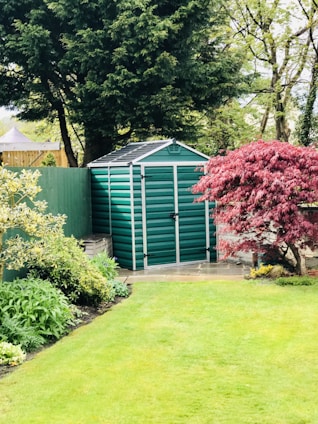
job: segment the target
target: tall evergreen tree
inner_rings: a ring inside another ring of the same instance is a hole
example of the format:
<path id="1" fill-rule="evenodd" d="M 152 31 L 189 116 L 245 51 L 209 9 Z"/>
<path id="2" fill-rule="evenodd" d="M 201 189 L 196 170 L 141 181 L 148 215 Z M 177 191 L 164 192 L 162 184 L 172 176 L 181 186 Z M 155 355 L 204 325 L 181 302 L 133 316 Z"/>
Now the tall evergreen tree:
<path id="1" fill-rule="evenodd" d="M 88 2 L 77 0 L 36 0 L 10 1 L 0 0 L 1 15 L 0 22 L 1 45 L 0 50 L 1 75 L 0 84 L 9 89 L 0 99 L 1 103 L 18 105 L 24 118 L 33 119 L 55 114 L 59 119 L 64 141 L 68 145 L 69 139 L 65 123 L 66 113 L 70 122 L 82 124 L 85 136 L 85 163 L 110 151 L 117 144 L 128 140 L 156 136 L 170 136 L 185 140 L 196 136 L 195 112 L 219 105 L 239 91 L 241 59 L 227 50 L 218 31 L 223 18 L 220 11 L 220 3 L 209 0 L 185 0 L 156 2 L 151 0 L 95 0 Z M 69 162 L 76 165 L 76 159 L 69 148 Z"/>

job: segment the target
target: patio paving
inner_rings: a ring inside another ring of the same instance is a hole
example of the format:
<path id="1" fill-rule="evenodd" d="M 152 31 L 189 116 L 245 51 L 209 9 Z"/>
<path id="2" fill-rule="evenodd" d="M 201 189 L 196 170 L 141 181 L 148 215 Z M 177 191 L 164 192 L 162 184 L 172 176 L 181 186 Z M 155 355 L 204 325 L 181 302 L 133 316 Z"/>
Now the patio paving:
<path id="1" fill-rule="evenodd" d="M 158 282 L 169 281 L 195 281 L 218 280 L 223 280 L 244 279 L 244 275 L 248 274 L 250 269 L 250 265 L 225 262 L 211 263 L 201 262 L 203 263 L 198 263 L 174 266 L 163 266 L 153 267 L 145 270 L 137 271 L 132 271 L 125 269 L 119 269 L 119 278 L 127 283 L 156 281 Z"/>

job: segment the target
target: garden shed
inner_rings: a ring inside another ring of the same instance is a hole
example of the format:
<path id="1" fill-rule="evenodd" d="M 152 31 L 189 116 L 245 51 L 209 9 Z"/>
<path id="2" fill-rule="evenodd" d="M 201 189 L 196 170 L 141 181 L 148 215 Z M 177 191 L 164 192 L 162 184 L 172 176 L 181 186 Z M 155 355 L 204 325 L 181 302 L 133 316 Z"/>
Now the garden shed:
<path id="1" fill-rule="evenodd" d="M 200 261 L 216 261 L 216 252 L 215 227 L 210 217 L 211 203 L 195 203 L 191 188 L 198 180 L 202 174 L 201 168 L 208 160 L 207 156 L 173 139 L 166 140 L 131 143 L 88 164 L 91 170 L 92 192 L 92 206 L 93 232 L 112 235 L 113 253 L 121 267 L 134 270 L 146 269 L 158 265 L 175 265 Z"/>

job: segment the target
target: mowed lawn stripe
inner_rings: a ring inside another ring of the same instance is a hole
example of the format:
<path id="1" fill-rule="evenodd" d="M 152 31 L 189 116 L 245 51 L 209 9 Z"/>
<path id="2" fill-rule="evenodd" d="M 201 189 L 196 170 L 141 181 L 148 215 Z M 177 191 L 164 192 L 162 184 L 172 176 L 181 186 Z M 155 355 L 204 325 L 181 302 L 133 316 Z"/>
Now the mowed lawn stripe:
<path id="1" fill-rule="evenodd" d="M 234 424 L 291 424 L 318 423 L 318 339 L 317 335 L 318 287 L 282 287 L 245 281 L 237 282 L 214 281 L 190 283 L 134 283 L 132 296 L 87 326 L 83 326 L 0 381 L 0 423 L 21 424 L 150 424 L 154 423 L 163 424 Z"/>

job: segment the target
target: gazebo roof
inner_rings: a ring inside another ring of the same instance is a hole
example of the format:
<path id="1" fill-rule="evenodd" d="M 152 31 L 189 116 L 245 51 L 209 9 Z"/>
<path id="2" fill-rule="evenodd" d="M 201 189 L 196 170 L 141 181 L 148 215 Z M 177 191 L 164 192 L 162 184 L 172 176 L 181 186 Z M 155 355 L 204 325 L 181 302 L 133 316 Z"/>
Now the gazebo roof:
<path id="1" fill-rule="evenodd" d="M 2 136 L 0 138 L 0 143 L 14 143 L 12 144 L 19 143 L 23 143 L 27 142 L 29 143 L 33 143 L 33 141 L 28 138 L 23 134 L 15 127 L 13 127 L 6 133 Z"/>
<path id="2" fill-rule="evenodd" d="M 13 127 L 5 134 L 0 138 L 0 152 L 9 151 L 27 151 L 60 150 L 60 142 L 35 142 L 31 140 L 19 131 L 17 128 Z"/>

